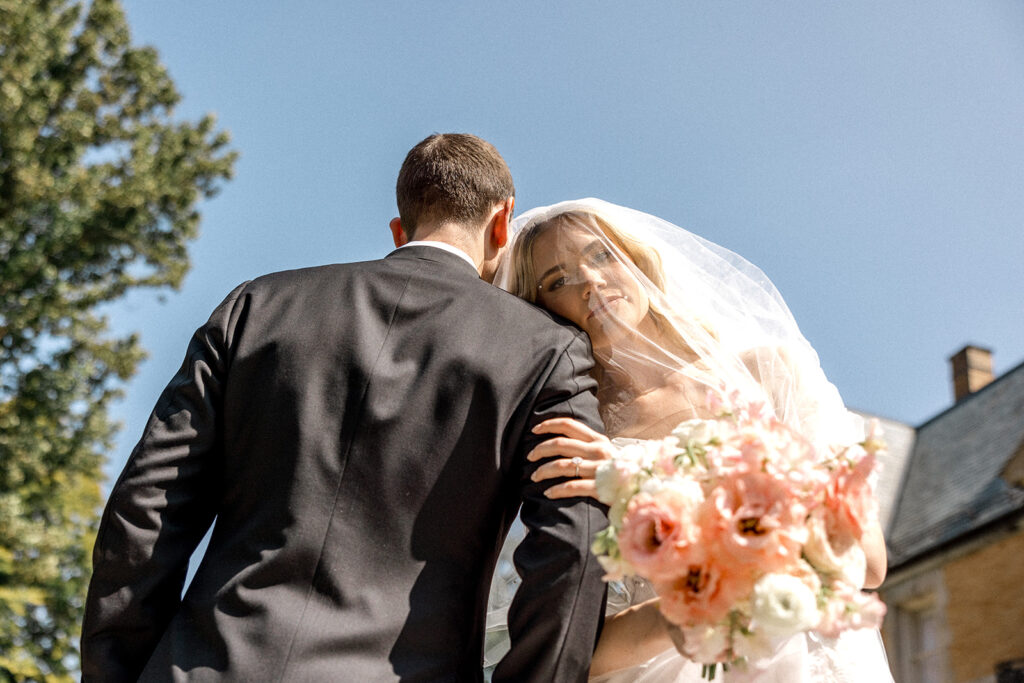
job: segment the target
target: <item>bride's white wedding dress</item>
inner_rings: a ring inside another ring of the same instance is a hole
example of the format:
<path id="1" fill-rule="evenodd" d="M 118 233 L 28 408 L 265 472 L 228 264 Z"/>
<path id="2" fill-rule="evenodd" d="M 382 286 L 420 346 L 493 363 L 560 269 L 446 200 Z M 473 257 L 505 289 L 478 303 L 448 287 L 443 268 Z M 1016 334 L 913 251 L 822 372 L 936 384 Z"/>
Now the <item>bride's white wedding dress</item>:
<path id="1" fill-rule="evenodd" d="M 844 632 L 838 639 L 828 638 L 812 632 L 791 637 L 769 658 L 751 663 L 745 667 L 733 667 L 727 672 L 720 670 L 714 679 L 729 683 L 882 683 L 892 680 L 878 631 L 871 629 Z M 596 683 L 691 683 L 701 681 L 702 666 L 682 656 L 673 648 L 639 665 L 590 679 Z M 647 581 L 629 576 L 625 582 L 610 584 L 607 613 L 611 614 L 654 597 L 655 593 Z"/>
<path id="2" fill-rule="evenodd" d="M 714 680 L 726 683 L 888 683 L 893 681 L 878 631 L 872 628 L 845 632 L 837 639 L 827 638 L 815 633 L 800 634 L 789 639 L 770 658 L 751 663 L 743 669 L 733 667 L 727 672 L 719 670 Z M 525 533 L 518 519 L 511 530 L 499 557 L 491 587 L 485 650 L 485 669 L 488 673 L 509 648 L 506 621 L 508 606 L 520 582 L 512 564 L 512 554 Z M 597 677 L 591 678 L 592 683 L 702 683 L 702 666 L 679 654 L 673 647 L 641 664 Z M 607 614 L 612 614 L 654 597 L 655 593 L 647 582 L 634 576 L 622 582 L 612 582 L 609 586 Z"/>

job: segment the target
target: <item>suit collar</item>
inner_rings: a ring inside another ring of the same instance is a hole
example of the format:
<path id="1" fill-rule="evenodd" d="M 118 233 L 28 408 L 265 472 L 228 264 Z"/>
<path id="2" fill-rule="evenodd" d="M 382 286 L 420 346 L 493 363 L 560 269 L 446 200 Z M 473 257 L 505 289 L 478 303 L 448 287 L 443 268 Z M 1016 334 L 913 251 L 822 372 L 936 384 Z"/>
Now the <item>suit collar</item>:
<path id="1" fill-rule="evenodd" d="M 445 242 L 433 240 L 414 240 L 398 248 L 406 248 L 416 246 L 428 246 L 446 251 L 459 256 L 469 264 L 476 270 L 476 266 L 471 257 L 463 250 L 451 244 Z"/>
<path id="2" fill-rule="evenodd" d="M 479 279 L 479 274 L 474 267 L 462 256 L 428 244 L 419 243 L 405 246 L 392 251 L 386 258 L 415 259 L 436 262 L 472 274 Z"/>

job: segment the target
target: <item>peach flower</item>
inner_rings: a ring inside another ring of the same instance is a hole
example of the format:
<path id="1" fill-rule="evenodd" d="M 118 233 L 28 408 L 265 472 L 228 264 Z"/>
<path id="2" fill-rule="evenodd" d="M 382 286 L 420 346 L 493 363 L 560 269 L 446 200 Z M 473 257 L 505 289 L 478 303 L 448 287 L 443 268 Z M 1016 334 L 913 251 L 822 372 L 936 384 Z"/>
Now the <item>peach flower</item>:
<path id="1" fill-rule="evenodd" d="M 864 453 L 862 457 L 852 463 L 848 457 L 840 457 L 837 465 L 825 490 L 825 519 L 830 536 L 852 535 L 855 539 L 860 539 L 867 525 L 877 518 L 877 504 L 870 483 L 870 477 L 876 465 L 875 453 Z"/>
<path id="2" fill-rule="evenodd" d="M 638 573 L 652 580 L 661 580 L 677 575 L 681 568 L 688 565 L 699 538 L 698 511 L 704 499 L 701 486 L 691 479 L 676 479 L 666 483 L 655 491 L 638 493 L 629 501 L 618 538 L 621 555 Z"/>
<path id="3" fill-rule="evenodd" d="M 740 455 L 738 469 L 745 472 L 760 471 L 774 475 L 786 483 L 794 496 L 809 498 L 815 496 L 828 481 L 827 472 L 820 465 L 820 459 L 809 441 L 776 418 L 772 417 L 745 426 L 736 436 Z"/>
<path id="4" fill-rule="evenodd" d="M 701 553 L 672 580 L 652 583 L 661 600 L 660 610 L 668 620 L 684 627 L 692 627 L 700 625 L 713 625 L 725 618 L 736 603 L 750 593 L 754 582 L 750 572 L 739 570 L 725 563 L 716 562 L 709 553 Z"/>
<path id="5" fill-rule="evenodd" d="M 806 514 L 805 508 L 791 497 L 784 483 L 764 472 L 748 472 L 726 477 L 711 494 L 702 526 L 705 539 L 712 542 L 734 561 L 745 567 L 756 567 L 763 572 L 781 571 L 797 562 L 800 557 L 801 547 L 808 536 L 803 521 Z"/>

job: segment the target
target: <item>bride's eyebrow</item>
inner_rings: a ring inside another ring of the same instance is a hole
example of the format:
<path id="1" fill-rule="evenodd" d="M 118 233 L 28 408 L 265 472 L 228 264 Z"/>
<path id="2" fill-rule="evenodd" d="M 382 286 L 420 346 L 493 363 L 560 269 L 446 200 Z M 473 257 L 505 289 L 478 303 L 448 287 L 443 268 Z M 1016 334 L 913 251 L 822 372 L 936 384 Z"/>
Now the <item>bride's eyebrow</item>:
<path id="1" fill-rule="evenodd" d="M 581 253 L 581 257 L 587 258 L 596 251 L 603 249 L 607 249 L 608 247 L 601 239 L 596 238 L 586 246 Z"/>
<path id="2" fill-rule="evenodd" d="M 557 272 L 566 270 L 565 269 L 564 263 L 558 263 L 545 271 L 537 280 L 536 285 L 540 286 L 545 279 L 549 276 Z"/>
<path id="3" fill-rule="evenodd" d="M 596 238 L 585 246 L 580 253 L 581 259 L 589 257 L 594 252 L 607 247 L 600 238 Z M 555 273 L 566 269 L 564 263 L 558 263 L 548 269 L 541 275 L 537 278 L 536 285 L 540 286 L 546 278 Z"/>

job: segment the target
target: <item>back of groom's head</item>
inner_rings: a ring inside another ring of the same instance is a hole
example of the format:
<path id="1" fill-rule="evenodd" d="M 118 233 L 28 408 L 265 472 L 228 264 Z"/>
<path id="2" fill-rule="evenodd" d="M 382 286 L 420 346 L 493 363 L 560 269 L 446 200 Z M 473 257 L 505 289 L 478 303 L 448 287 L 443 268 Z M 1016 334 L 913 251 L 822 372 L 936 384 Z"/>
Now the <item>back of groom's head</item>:
<path id="1" fill-rule="evenodd" d="M 511 174 L 503 158 L 491 144 L 476 136 L 468 134 L 448 133 L 431 135 L 416 145 L 407 155 L 400 171 L 396 186 L 397 203 L 402 226 L 411 240 L 418 224 L 448 222 L 471 224 L 484 220 L 495 205 L 515 195 Z"/>

